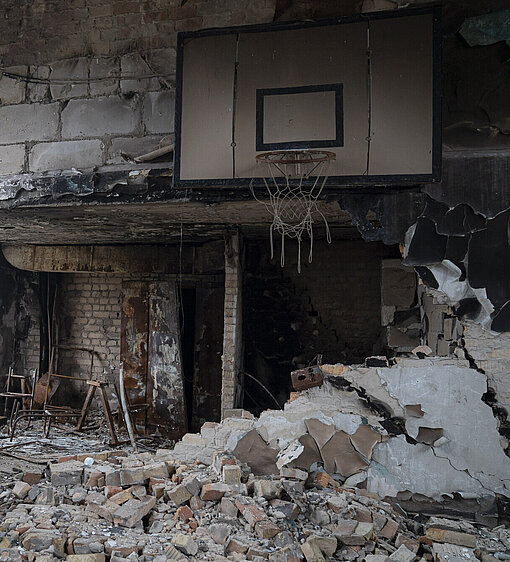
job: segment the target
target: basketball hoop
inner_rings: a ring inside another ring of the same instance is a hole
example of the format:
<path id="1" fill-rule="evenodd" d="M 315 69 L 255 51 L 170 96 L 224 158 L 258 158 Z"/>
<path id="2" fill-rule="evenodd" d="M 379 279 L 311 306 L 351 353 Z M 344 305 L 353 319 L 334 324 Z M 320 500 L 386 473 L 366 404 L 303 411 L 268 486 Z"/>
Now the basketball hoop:
<path id="1" fill-rule="evenodd" d="M 306 231 L 310 240 L 309 263 L 312 263 L 314 215 L 319 215 L 324 222 L 327 241 L 331 242 L 330 230 L 325 216 L 318 208 L 317 201 L 323 189 L 328 177 L 326 173 L 330 163 L 336 156 L 334 152 L 322 150 L 301 150 L 284 150 L 261 153 L 255 157 L 258 164 L 267 166 L 268 174 L 263 180 L 269 196 L 269 200 L 261 200 L 256 196 L 253 186 L 253 179 L 250 187 L 253 195 L 256 200 L 264 205 L 273 216 L 273 220 L 270 226 L 270 237 L 271 259 L 274 255 L 273 230 L 281 234 L 281 267 L 285 265 L 285 237 L 296 238 L 298 245 L 298 252 L 297 271 L 301 273 L 301 243 L 303 235 Z"/>

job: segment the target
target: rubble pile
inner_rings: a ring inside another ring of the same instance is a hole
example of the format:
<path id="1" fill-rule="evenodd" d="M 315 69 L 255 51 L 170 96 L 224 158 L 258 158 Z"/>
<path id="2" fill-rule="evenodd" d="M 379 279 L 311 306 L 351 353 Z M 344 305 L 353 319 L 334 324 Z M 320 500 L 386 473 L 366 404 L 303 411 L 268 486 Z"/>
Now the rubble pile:
<path id="1" fill-rule="evenodd" d="M 490 530 L 465 522 L 432 517 L 425 524 L 407 517 L 399 508 L 383 501 L 375 494 L 362 489 L 344 487 L 324 470 L 307 471 L 283 466 L 279 474 L 255 476 L 248 465 L 239 461 L 230 451 L 214 451 L 210 466 L 201 462 L 181 463 L 172 450 L 161 449 L 153 453 L 128 454 L 124 450 L 61 458 L 42 472 L 28 472 L 1 492 L 3 514 L 0 526 L 0 560 L 25 560 L 43 562 L 63 559 L 74 562 L 196 560 L 268 560 L 274 562 L 341 560 L 383 562 L 482 560 L 486 562 L 510 559 L 510 530 L 501 527 Z M 230 426 L 247 424 L 242 418 L 230 418 Z M 216 424 L 205 424 L 203 432 L 210 432 Z"/>

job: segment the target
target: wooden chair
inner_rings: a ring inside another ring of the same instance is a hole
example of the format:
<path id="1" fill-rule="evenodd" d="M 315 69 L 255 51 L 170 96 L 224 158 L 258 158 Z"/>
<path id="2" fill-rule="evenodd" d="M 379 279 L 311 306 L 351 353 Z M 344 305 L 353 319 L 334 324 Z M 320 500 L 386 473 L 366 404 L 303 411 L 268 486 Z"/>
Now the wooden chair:
<path id="1" fill-rule="evenodd" d="M 24 412 L 32 411 L 34 402 L 34 396 L 38 375 L 38 369 L 33 370 L 29 375 L 23 375 L 15 374 L 12 365 L 9 369 L 6 379 L 5 391 L 0 392 L 0 397 L 4 398 L 4 417 L 7 421 L 8 429 L 10 433 L 17 417 L 19 413 Z M 9 415 L 9 403 L 11 407 Z M 14 388 L 18 385 L 18 389 Z M 30 416 L 28 420 L 30 424 Z"/>

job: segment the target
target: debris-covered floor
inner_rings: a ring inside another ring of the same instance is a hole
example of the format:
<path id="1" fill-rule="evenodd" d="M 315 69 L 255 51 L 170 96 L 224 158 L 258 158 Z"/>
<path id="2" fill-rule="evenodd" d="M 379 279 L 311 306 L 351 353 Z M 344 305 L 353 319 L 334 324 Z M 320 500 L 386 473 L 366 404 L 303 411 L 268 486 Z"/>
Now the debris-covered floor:
<path id="1" fill-rule="evenodd" d="M 255 560 L 320 562 L 324 560 L 413 561 L 510 560 L 510 532 L 504 515 L 509 491 L 510 466 L 491 407 L 482 401 L 486 378 L 463 359 L 416 356 L 398 359 L 372 358 L 358 366 L 322 365 L 319 384 L 293 394 L 282 410 L 267 410 L 258 418 L 243 410 L 229 411 L 221 423 L 206 422 L 198 434 L 186 434 L 179 443 L 153 439 L 138 439 L 137 453 L 130 446 L 108 447 L 109 436 L 99 417 L 91 420 L 93 431 L 81 434 L 68 424 L 52 428 L 48 439 L 41 439 L 41 427 L 35 423 L 11 442 L 4 433 L 0 450 L 1 492 L 0 560 L 66 560 L 78 562 L 134 560 Z"/>

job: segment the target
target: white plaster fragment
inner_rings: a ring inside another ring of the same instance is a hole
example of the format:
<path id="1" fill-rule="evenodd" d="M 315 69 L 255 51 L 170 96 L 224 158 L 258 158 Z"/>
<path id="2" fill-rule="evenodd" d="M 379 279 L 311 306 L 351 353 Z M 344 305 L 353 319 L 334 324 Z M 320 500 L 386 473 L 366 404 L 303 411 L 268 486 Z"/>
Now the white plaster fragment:
<path id="1" fill-rule="evenodd" d="M 433 448 L 424 444 L 412 445 L 399 436 L 375 447 L 373 460 L 387 469 L 388 473 L 383 479 L 379 469 L 369 469 L 369 489 L 376 491 L 391 487 L 401 491 L 408 490 L 440 499 L 441 495 L 457 492 L 479 495 L 499 493 L 510 497 L 504 479 L 510 472 L 510 460 L 501 448 L 496 419 L 490 407 L 480 399 L 487 389 L 487 377 L 475 370 L 436 362 L 416 361 L 414 369 L 405 364 L 390 368 L 378 368 L 378 373 L 390 394 L 403 406 L 420 403 L 424 414 L 421 418 L 409 416 L 406 421 L 406 430 L 409 436 L 416 438 L 420 427 L 443 428 L 444 435 Z M 476 424 L 467 421 L 476 419 Z"/>

